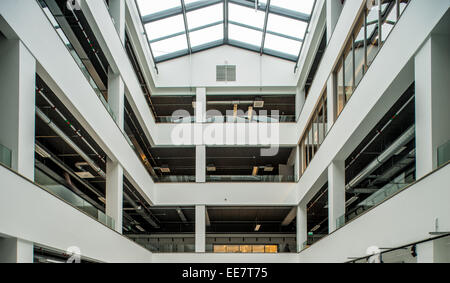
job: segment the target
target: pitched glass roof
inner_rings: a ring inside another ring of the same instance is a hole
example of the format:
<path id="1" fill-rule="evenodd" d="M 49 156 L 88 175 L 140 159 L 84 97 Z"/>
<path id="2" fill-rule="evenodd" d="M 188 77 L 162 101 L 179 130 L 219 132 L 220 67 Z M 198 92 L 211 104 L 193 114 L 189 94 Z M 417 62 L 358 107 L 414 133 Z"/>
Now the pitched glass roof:
<path id="1" fill-rule="evenodd" d="M 149 41 L 149 43 L 156 63 L 221 45 L 227 44 L 297 62 L 310 18 L 314 8 L 315 0 L 136 0 Z"/>

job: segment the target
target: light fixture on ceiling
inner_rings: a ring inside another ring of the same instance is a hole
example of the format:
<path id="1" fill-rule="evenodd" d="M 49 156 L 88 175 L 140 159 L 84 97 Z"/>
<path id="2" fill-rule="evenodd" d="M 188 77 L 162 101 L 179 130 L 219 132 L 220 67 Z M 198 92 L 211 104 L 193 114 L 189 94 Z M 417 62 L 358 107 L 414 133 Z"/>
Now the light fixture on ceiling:
<path id="1" fill-rule="evenodd" d="M 164 165 L 160 167 L 159 170 L 163 173 L 170 173 L 171 171 L 168 165 Z"/>
<path id="2" fill-rule="evenodd" d="M 35 144 L 35 152 L 41 156 L 41 157 L 45 158 L 49 158 L 51 157 L 50 154 L 37 144 Z"/>
<path id="3" fill-rule="evenodd" d="M 311 229 L 311 232 L 315 232 L 316 231 L 321 227 L 320 223 L 319 225 L 317 225 Z"/>
<path id="4" fill-rule="evenodd" d="M 103 197 L 98 197 L 99 200 L 104 204 L 106 204 L 106 199 Z"/>
<path id="5" fill-rule="evenodd" d="M 216 170 L 216 168 L 214 164 L 209 164 L 208 166 L 207 164 L 206 170 L 207 168 L 207 172 L 215 172 Z"/>
<path id="6" fill-rule="evenodd" d="M 256 224 L 254 231 L 257 232 L 260 230 L 261 226 L 261 224 Z"/>
<path id="7" fill-rule="evenodd" d="M 145 232 L 145 230 L 139 225 L 134 226 L 140 231 L 143 232 Z"/>
<path id="8" fill-rule="evenodd" d="M 264 106 L 264 102 L 262 98 L 261 97 L 257 97 L 256 99 L 255 97 L 254 106 L 253 104 L 254 108 L 263 108 Z"/>
<path id="9" fill-rule="evenodd" d="M 252 176 L 257 176 L 258 174 L 258 170 L 260 169 L 256 166 L 253 167 Z"/>
<path id="10" fill-rule="evenodd" d="M 273 165 L 269 164 L 270 165 L 266 165 L 264 168 L 264 172 L 273 172 L 274 168 Z"/>
<path id="11" fill-rule="evenodd" d="M 349 206 L 350 205 L 359 199 L 359 197 L 355 196 L 353 196 L 353 197 L 346 201 L 346 206 Z"/>

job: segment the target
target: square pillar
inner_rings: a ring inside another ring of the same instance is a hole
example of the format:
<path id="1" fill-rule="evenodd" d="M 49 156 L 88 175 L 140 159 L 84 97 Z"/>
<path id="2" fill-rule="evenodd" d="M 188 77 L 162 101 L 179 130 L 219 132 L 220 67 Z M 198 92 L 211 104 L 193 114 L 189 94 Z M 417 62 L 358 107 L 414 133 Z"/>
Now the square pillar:
<path id="1" fill-rule="evenodd" d="M 305 94 L 305 90 L 304 88 L 302 89 L 298 87 L 297 86 L 296 93 L 296 102 L 295 106 L 296 120 L 298 120 L 300 116 L 306 99 Z"/>
<path id="2" fill-rule="evenodd" d="M 124 116 L 125 90 L 124 83 L 120 75 L 113 72 L 111 68 L 109 68 L 108 73 L 108 103 L 112 110 L 116 118 L 116 123 L 122 131 L 124 128 Z"/>
<path id="3" fill-rule="evenodd" d="M 205 183 L 206 181 L 206 146 L 202 145 L 198 145 L 200 146 L 196 146 L 196 182 L 199 183 Z"/>
<path id="4" fill-rule="evenodd" d="M 112 18 L 114 22 L 115 27 L 119 35 L 121 42 L 124 43 L 125 41 L 125 1 L 123 0 L 109 0 L 109 11 Z"/>
<path id="5" fill-rule="evenodd" d="M 195 208 L 195 252 L 198 253 L 204 253 L 205 251 L 206 237 L 206 206 L 204 205 L 197 205 Z"/>
<path id="6" fill-rule="evenodd" d="M 337 221 L 341 216 L 345 215 L 346 209 L 345 182 L 345 161 L 333 161 L 328 168 L 328 197 L 329 205 L 328 203 L 329 217 L 329 233 L 334 232 L 337 228 Z"/>
<path id="7" fill-rule="evenodd" d="M 0 40 L 0 144 L 11 151 L 11 168 L 30 180 L 34 180 L 35 114 L 36 70 L 36 61 L 28 50 L 20 40 L 8 40 L 4 38 Z"/>
<path id="8" fill-rule="evenodd" d="M 336 26 L 342 11 L 343 6 L 342 1 L 334 0 L 326 0 L 327 25 L 327 42 L 329 42 Z"/>
<path id="9" fill-rule="evenodd" d="M 448 75 L 450 72 L 450 55 L 448 51 L 450 48 L 450 37 L 447 35 L 432 35 L 419 51 L 415 58 L 415 77 L 416 137 L 416 178 L 419 179 L 436 169 L 438 165 L 437 154 L 438 147 L 444 144 L 450 140 L 450 128 L 447 123 L 450 121 L 450 111 L 447 109 L 450 104 L 450 82 Z"/>
<path id="10" fill-rule="evenodd" d="M 304 248 L 304 244 L 307 240 L 307 236 L 308 232 L 307 227 L 307 204 L 305 203 L 300 203 L 297 209 L 296 226 L 297 230 L 296 232 L 297 252 L 301 252 Z"/>
<path id="11" fill-rule="evenodd" d="M 121 165 L 117 162 L 112 161 L 108 157 L 107 161 L 106 172 L 106 215 L 107 215 L 114 219 L 115 224 L 113 229 L 119 233 L 122 233 L 123 209 L 123 169 Z"/>
<path id="12" fill-rule="evenodd" d="M 33 243 L 23 240 L 15 238 L 0 238 L 0 263 L 33 263 L 34 259 L 34 250 Z"/>
<path id="13" fill-rule="evenodd" d="M 336 77 L 335 79 L 336 75 L 332 73 L 329 78 L 327 82 L 327 115 L 328 121 L 327 132 L 330 131 L 336 120 L 337 112 L 337 96 Z"/>
<path id="14" fill-rule="evenodd" d="M 417 259 L 417 263 L 450 263 L 450 237 L 446 237 L 435 240 L 423 243 L 417 245 L 416 247 Z"/>
<path id="15" fill-rule="evenodd" d="M 206 102 L 207 104 L 206 97 L 206 88 L 197 88 L 196 91 L 196 99 L 195 118 L 196 123 L 205 123 L 206 121 Z"/>

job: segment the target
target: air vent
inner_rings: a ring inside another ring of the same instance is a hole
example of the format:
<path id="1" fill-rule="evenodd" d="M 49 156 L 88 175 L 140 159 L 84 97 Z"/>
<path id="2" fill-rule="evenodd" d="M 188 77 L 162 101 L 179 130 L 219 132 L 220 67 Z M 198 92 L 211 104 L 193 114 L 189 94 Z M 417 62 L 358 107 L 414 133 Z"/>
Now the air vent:
<path id="1" fill-rule="evenodd" d="M 234 65 L 217 65 L 216 68 L 216 81 L 221 82 L 232 82 L 236 81 L 236 66 Z"/>

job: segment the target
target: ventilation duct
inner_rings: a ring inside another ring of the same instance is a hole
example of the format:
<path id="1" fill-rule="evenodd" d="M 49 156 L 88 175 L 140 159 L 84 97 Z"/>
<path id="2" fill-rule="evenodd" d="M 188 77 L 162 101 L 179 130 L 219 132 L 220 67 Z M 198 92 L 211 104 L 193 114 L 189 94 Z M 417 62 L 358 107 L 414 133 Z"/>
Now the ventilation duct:
<path id="1" fill-rule="evenodd" d="M 234 65 L 217 65 L 216 68 L 216 81 L 221 82 L 232 82 L 236 81 L 236 66 Z"/>

